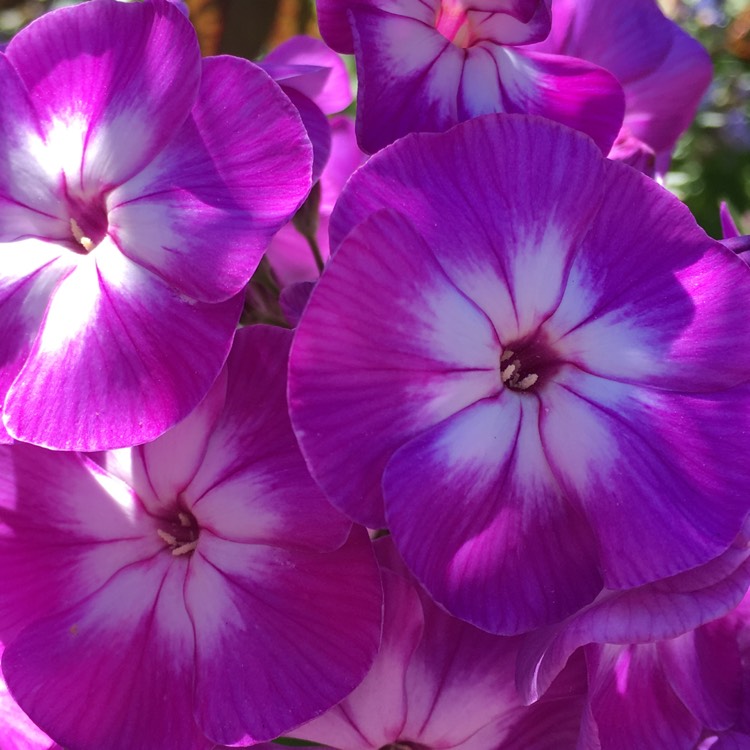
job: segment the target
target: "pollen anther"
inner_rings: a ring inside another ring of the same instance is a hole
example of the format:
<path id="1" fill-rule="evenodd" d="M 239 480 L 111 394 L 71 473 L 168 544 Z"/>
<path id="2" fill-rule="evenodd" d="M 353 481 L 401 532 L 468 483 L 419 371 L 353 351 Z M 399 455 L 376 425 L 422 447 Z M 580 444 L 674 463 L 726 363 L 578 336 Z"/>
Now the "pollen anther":
<path id="1" fill-rule="evenodd" d="M 179 556 L 193 552 L 197 548 L 198 542 L 197 540 L 180 545 L 172 550 L 172 556 Z"/>
<path id="2" fill-rule="evenodd" d="M 89 253 L 95 246 L 95 243 L 88 237 L 84 235 L 80 226 L 74 218 L 70 218 L 70 222 L 71 232 L 78 243 Z"/>
<path id="3" fill-rule="evenodd" d="M 178 543 L 177 539 L 172 535 L 166 532 L 161 529 L 157 529 L 157 533 L 159 537 L 169 545 L 172 546 L 176 546 Z"/>

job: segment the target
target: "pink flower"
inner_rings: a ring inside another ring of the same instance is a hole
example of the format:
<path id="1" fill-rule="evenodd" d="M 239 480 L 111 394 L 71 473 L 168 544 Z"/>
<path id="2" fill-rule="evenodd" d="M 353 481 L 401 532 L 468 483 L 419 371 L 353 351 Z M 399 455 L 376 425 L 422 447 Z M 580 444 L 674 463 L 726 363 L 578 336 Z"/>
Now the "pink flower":
<path id="1" fill-rule="evenodd" d="M 290 407 L 293 424 L 312 474 L 336 506 L 370 528 L 388 527 L 406 564 L 431 595 L 452 614 L 496 634 L 514 634 L 559 621 L 592 601 L 603 589 L 628 590 L 706 563 L 731 545 L 746 517 L 750 467 L 742 450 L 727 450 L 750 426 L 750 271 L 738 258 L 699 229 L 686 207 L 651 179 L 602 155 L 589 138 L 542 118 L 493 115 L 471 120 L 443 134 L 410 135 L 372 158 L 348 181 L 331 219 L 332 257 L 299 322 L 290 360 Z"/>
<path id="2" fill-rule="evenodd" d="M 296 110 L 265 73 L 247 61 L 225 57 L 201 61 L 194 31 L 179 9 L 169 2 L 125 3 L 98 0 L 45 15 L 15 36 L 0 59 L 0 328 L 0 384 L 4 428 L 0 441 L 16 439 L 56 448 L 90 450 L 131 445 L 155 438 L 188 414 L 205 395 L 228 354 L 242 306 L 242 291 L 272 236 L 294 212 L 310 188 L 311 148 Z"/>
<path id="3" fill-rule="evenodd" d="M 36 724 L 65 748 L 107 750 L 208 750 L 218 744 L 235 745 L 270 740 L 337 703 L 363 679 L 379 646 L 382 590 L 369 539 L 331 507 L 309 478 L 286 414 L 285 377 L 290 332 L 260 326 L 240 331 L 225 369 L 201 405 L 186 420 L 151 444 L 92 456 L 55 452 L 21 444 L 0 447 L 0 641 L 6 645 L 1 666 L 13 697 Z"/>
<path id="4" fill-rule="evenodd" d="M 543 699 L 531 708 L 524 707 L 515 687 L 514 672 L 519 639 L 493 636 L 448 615 L 431 601 L 408 574 L 388 537 L 375 542 L 382 570 L 385 595 L 385 622 L 380 651 L 368 676 L 346 699 L 320 717 L 294 731 L 293 736 L 345 750 L 378 750 L 382 748 L 440 748 L 444 750 L 518 750 L 574 750 L 586 688 L 583 660 L 574 660 Z"/>

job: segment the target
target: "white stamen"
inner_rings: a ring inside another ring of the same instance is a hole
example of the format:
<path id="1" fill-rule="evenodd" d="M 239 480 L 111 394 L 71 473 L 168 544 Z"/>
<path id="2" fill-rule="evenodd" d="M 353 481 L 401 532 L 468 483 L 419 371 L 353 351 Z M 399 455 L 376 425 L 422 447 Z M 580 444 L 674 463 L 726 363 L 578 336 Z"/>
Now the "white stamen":
<path id="1" fill-rule="evenodd" d="M 74 218 L 70 218 L 70 222 L 71 232 L 78 243 L 89 253 L 95 246 L 95 243 L 88 237 L 84 235 L 80 226 Z"/>
<path id="2" fill-rule="evenodd" d="M 178 544 L 177 538 L 161 529 L 157 529 L 157 533 L 159 537 L 169 545 L 173 546 Z"/>
<path id="3" fill-rule="evenodd" d="M 537 382 L 538 378 L 538 374 L 530 374 L 521 379 L 514 387 L 520 390 L 525 390 L 532 386 Z"/>
<path id="4" fill-rule="evenodd" d="M 516 364 L 512 363 L 505 368 L 501 373 L 501 378 L 504 383 L 508 381 L 512 376 L 516 369 Z"/>
<path id="5" fill-rule="evenodd" d="M 190 553 L 196 549 L 198 544 L 197 540 L 180 545 L 171 551 L 174 556 L 178 556 Z"/>
<path id="6" fill-rule="evenodd" d="M 189 516 L 183 512 L 178 513 L 178 518 L 182 526 L 188 528 L 191 526 L 191 522 Z"/>
<path id="7" fill-rule="evenodd" d="M 514 356 L 515 353 L 511 350 L 505 350 L 501 356 L 500 361 L 501 363 L 506 361 L 510 359 Z"/>

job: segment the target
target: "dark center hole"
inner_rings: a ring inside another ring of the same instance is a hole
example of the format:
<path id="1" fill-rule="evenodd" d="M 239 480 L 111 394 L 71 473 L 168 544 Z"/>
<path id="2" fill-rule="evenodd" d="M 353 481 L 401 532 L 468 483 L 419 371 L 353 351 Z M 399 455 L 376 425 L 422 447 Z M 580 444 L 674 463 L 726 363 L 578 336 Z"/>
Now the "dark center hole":
<path id="1" fill-rule="evenodd" d="M 160 537 L 175 556 L 190 555 L 196 548 L 200 532 L 200 528 L 194 515 L 188 511 L 180 508 L 171 516 L 162 520 L 157 532 Z"/>
<path id="2" fill-rule="evenodd" d="M 104 197 L 100 196 L 89 199 L 82 199 L 74 198 L 68 195 L 68 208 L 70 219 L 70 229 L 73 240 L 81 248 L 80 252 L 87 253 L 99 244 L 107 234 L 108 224 L 108 219 Z"/>
<path id="3" fill-rule="evenodd" d="M 519 393 L 532 392 L 538 389 L 558 370 L 562 363 L 556 352 L 548 343 L 545 337 L 538 331 L 534 336 L 509 343 L 504 348 L 500 360 L 501 380 L 506 387 Z"/>

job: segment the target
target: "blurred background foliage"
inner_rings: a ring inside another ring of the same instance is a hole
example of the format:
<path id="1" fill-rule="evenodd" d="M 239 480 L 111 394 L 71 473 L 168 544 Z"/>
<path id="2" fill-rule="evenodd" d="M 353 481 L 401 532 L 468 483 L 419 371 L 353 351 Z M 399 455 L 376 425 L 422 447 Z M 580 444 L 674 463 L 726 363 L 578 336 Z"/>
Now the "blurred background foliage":
<path id="1" fill-rule="evenodd" d="M 718 208 L 720 201 L 726 200 L 743 233 L 750 233 L 750 2 L 746 0 L 659 0 L 664 10 L 707 48 L 714 62 L 714 81 L 691 128 L 678 145 L 666 185 L 688 204 L 699 222 L 712 236 L 720 237 Z M 292 35 L 302 33 L 317 34 L 313 0 L 187 0 L 192 21 L 196 27 L 204 54 L 230 53 L 254 60 Z M 43 11 L 78 0 L 0 0 L 0 42 L 8 37 Z"/>
<path id="2" fill-rule="evenodd" d="M 718 202 L 726 200 L 743 233 L 750 233 L 750 1 L 742 0 L 665 0 L 662 4 L 666 12 L 707 48 L 714 62 L 714 80 L 704 99 L 694 123 L 678 145 L 666 185 L 688 204 L 699 222 L 712 236 L 720 237 Z"/>

